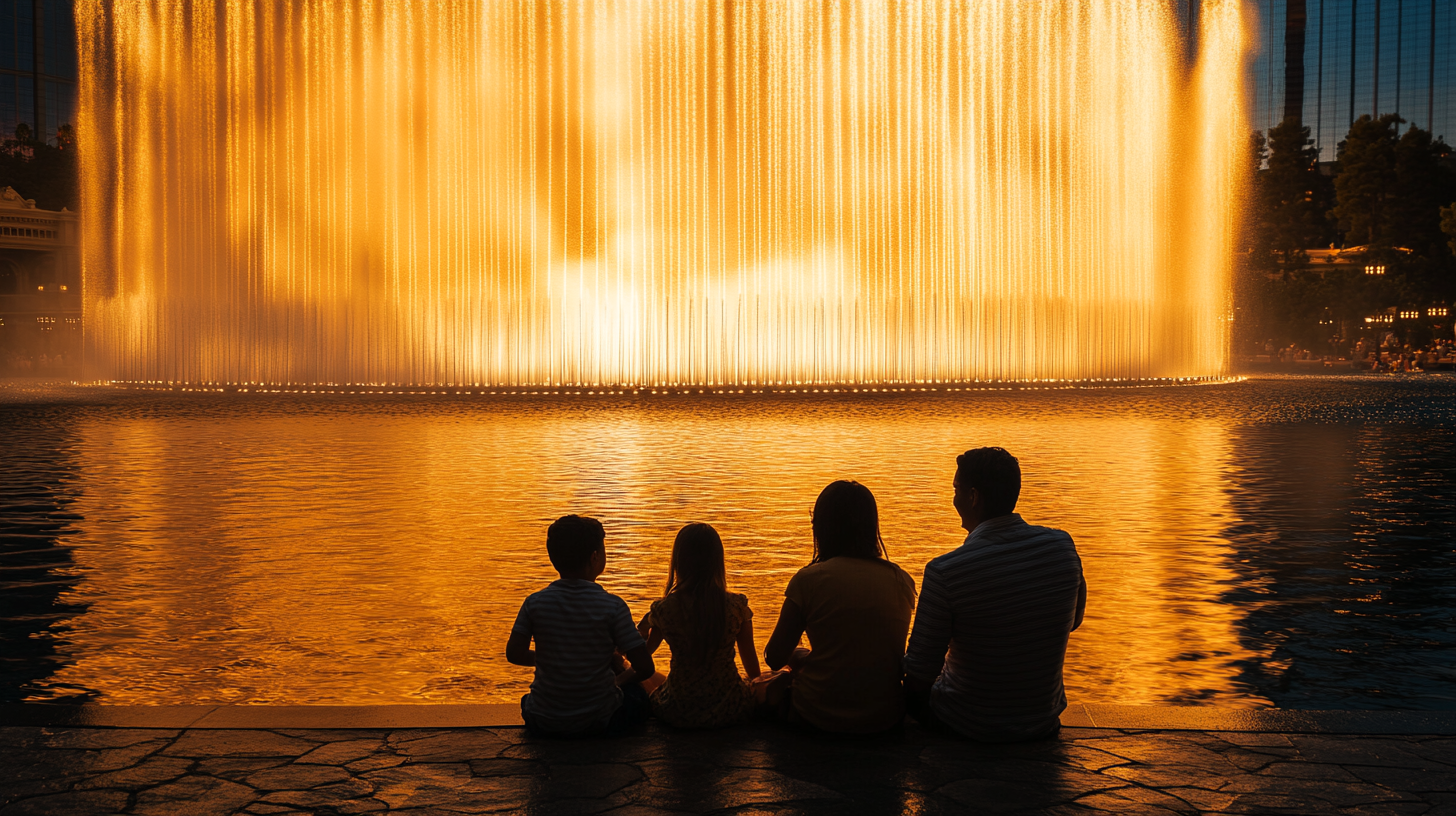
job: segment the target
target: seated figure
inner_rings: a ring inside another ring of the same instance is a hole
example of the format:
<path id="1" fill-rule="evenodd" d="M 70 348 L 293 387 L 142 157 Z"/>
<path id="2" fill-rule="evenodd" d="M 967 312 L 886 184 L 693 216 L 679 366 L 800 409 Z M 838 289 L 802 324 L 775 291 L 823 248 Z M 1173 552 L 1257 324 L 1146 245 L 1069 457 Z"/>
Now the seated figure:
<path id="1" fill-rule="evenodd" d="M 654 602 L 638 626 L 653 653 L 665 639 L 671 650 L 670 675 L 650 692 L 653 715 L 668 724 L 680 728 L 711 728 L 744 721 L 753 711 L 754 695 L 734 661 L 735 645 L 749 679 L 760 676 L 752 626 L 752 613 L 745 595 L 728 592 L 723 542 L 714 528 L 701 522 L 682 527 L 674 542 L 664 597 Z"/>
<path id="2" fill-rule="evenodd" d="M 1022 483 L 1018 459 L 999 447 L 972 449 L 957 458 L 953 503 L 968 534 L 961 547 L 934 559 L 926 566 L 913 628 L 904 661 L 907 702 L 910 714 L 932 729 L 986 742 L 1015 742 L 1047 738 L 1059 732 L 1059 715 L 1066 707 L 1062 671 L 1069 634 L 1082 623 L 1087 595 L 1079 556 L 1070 535 L 1060 530 L 1028 525 L 1014 510 Z"/>
<path id="3" fill-rule="evenodd" d="M 842 734 L 874 734 L 900 725 L 904 712 L 900 662 L 914 605 L 914 579 L 887 558 L 879 530 L 877 503 L 868 488 L 854 481 L 835 481 L 822 491 L 813 508 L 812 526 L 814 549 L 812 561 L 791 578 L 776 626 L 764 653 L 770 668 L 791 667 L 780 689 L 766 689 L 765 699 L 782 719 L 812 730 Z M 798 648 L 802 636 L 808 634 L 811 649 Z"/>
<path id="4" fill-rule="evenodd" d="M 648 696 L 641 683 L 656 672 L 648 648 L 635 626 L 626 603 L 596 583 L 606 568 L 604 527 L 594 518 L 571 515 L 557 519 L 547 530 L 547 556 L 561 577 L 524 600 L 506 644 L 506 660 L 515 665 L 535 668 L 530 692 L 521 699 L 522 715 L 528 731 L 540 735 L 579 737 L 621 735 L 646 721 L 650 712 Z M 620 655 L 624 655 L 632 666 L 624 668 Z"/>

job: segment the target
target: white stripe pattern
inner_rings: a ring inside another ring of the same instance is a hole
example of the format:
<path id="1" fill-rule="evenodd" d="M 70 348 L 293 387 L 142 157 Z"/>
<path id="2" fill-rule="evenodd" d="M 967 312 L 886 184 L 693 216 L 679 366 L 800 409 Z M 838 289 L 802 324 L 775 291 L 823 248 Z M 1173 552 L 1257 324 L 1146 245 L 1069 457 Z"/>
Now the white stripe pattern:
<path id="1" fill-rule="evenodd" d="M 935 681 L 931 696 L 931 709 L 938 718 L 965 736 L 995 742 L 1035 737 L 1051 729 L 1066 706 L 1062 672 L 1068 638 L 1074 622 L 1082 574 L 1080 559 L 1070 536 L 1062 530 L 1028 525 L 1015 513 L 981 522 L 960 548 L 932 560 L 925 568 L 916 616 L 905 659 L 905 670 L 912 678 Z"/>
<path id="2" fill-rule="evenodd" d="M 530 693 L 523 700 L 523 712 L 533 720 L 533 725 L 552 732 L 573 733 L 604 728 L 622 701 L 622 693 L 616 684 L 611 666 L 614 650 L 625 652 L 644 644 L 626 603 L 594 582 L 580 579 L 560 579 L 526 598 L 512 628 L 512 635 L 526 635 L 535 641 L 535 672 Z"/>

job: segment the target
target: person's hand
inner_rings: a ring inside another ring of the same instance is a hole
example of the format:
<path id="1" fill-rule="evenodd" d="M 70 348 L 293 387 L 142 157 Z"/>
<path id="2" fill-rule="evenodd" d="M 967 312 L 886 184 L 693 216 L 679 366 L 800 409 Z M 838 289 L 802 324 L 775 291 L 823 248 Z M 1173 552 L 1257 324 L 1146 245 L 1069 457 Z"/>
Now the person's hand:
<path id="1" fill-rule="evenodd" d="M 797 647 L 791 655 L 788 661 L 787 666 L 790 671 L 797 671 L 804 665 L 811 654 L 811 650 L 807 648 Z"/>
<path id="2" fill-rule="evenodd" d="M 929 694 L 933 685 L 933 681 L 916 678 L 910 675 L 906 674 L 903 680 L 905 689 L 912 693 L 923 696 Z"/>

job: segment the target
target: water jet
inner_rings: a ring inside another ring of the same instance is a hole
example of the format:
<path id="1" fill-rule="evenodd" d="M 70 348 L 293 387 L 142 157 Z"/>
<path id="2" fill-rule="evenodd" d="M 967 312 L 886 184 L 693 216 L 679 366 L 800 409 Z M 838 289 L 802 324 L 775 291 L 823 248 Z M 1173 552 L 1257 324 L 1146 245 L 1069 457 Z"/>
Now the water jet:
<path id="1" fill-rule="evenodd" d="M 1000 380 L 1130 380 L 1225 374 L 1230 243 L 1244 139 L 1240 5 L 1232 0 L 1203 1 L 1194 49 L 1164 0 L 1098 0 L 1040 4 L 919 0 L 708 2 L 613 0 L 406 3 L 324 0 L 280 4 L 230 0 L 190 0 L 166 5 L 135 2 L 78 6 L 82 86 L 86 376 L 116 381 L 486 384 L 546 387 L 913 384 Z"/>

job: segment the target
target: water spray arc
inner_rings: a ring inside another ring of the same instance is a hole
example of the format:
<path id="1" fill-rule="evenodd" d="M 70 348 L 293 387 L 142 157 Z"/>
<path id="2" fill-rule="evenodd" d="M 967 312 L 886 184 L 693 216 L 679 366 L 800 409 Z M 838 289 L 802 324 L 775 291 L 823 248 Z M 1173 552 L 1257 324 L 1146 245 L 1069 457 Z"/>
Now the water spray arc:
<path id="1" fill-rule="evenodd" d="M 185 0 L 80 4 L 86 335 L 91 376 L 135 381 L 557 385 L 653 385 L 925 383 L 997 379 L 1128 379 L 1219 375 L 1226 363 L 1230 239 L 1241 172 L 1243 23 L 1235 0 L 1204 0 L 1197 49 L 1185 49 L 1164 0 L 960 0 L 497 0 L 390 3 L 367 0 Z"/>

